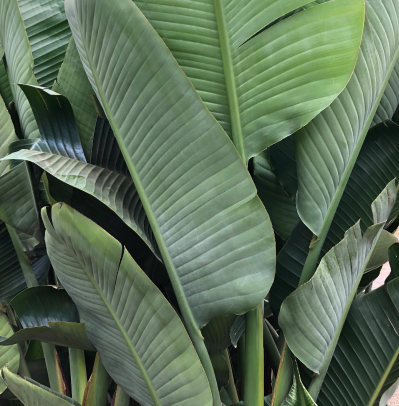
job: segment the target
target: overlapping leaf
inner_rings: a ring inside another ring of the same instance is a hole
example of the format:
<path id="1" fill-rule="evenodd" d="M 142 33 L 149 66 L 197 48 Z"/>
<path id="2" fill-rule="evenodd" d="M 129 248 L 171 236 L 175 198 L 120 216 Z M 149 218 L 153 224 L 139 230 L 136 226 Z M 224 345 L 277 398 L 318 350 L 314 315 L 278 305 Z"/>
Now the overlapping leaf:
<path id="1" fill-rule="evenodd" d="M 144 406 L 156 404 L 169 405 L 186 404 L 202 406 L 213 404 L 207 379 L 196 353 L 179 317 L 167 301 L 137 265 L 124 247 L 94 223 L 66 205 L 55 204 L 51 212 L 51 222 L 44 213 L 47 249 L 57 275 L 76 304 L 85 323 L 89 337 L 100 354 L 103 363 L 110 375 L 123 390 Z"/>
<path id="2" fill-rule="evenodd" d="M 336 0 L 298 13 L 264 30 L 272 22 L 309 2 L 305 0 L 290 0 L 212 1 L 151 0 L 135 2 L 163 39 L 211 111 L 231 137 L 245 162 L 269 146 L 294 132 L 307 123 L 334 100 L 346 84 L 352 74 L 360 44 L 364 18 L 364 5 L 362 1 L 346 1 Z"/>

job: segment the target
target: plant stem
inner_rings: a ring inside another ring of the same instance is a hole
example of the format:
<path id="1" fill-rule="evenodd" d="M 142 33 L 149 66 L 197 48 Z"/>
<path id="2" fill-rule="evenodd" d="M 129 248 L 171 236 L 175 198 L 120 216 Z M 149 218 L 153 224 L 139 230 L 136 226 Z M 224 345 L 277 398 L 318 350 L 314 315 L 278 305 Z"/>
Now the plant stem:
<path id="1" fill-rule="evenodd" d="M 226 388 L 226 390 L 230 398 L 234 404 L 239 402 L 239 400 L 236 388 L 234 381 L 234 377 L 230 359 L 230 357 L 228 349 L 225 349 L 222 353 L 227 362 L 229 373 L 229 382 Z"/>
<path id="2" fill-rule="evenodd" d="M 271 366 L 275 375 L 277 375 L 281 358 L 275 342 L 269 329 L 266 323 L 266 319 L 263 322 L 263 342 L 265 351 Z"/>
<path id="3" fill-rule="evenodd" d="M 79 349 L 69 348 L 70 374 L 71 372 L 71 386 L 72 398 L 79 403 L 82 403 L 83 401 L 85 389 L 87 382 L 87 376 L 86 369 L 85 356 L 84 351 Z"/>
<path id="4" fill-rule="evenodd" d="M 129 406 L 130 398 L 118 385 L 113 399 L 111 406 Z"/>
<path id="5" fill-rule="evenodd" d="M 47 370 L 50 384 L 50 388 L 55 391 L 62 394 L 66 394 L 66 390 L 63 377 L 62 372 L 59 365 L 58 359 L 58 355 L 56 349 L 54 345 L 42 342 L 42 346 L 46 365 Z"/>
<path id="6" fill-rule="evenodd" d="M 245 406 L 264 406 L 264 364 L 263 341 L 263 314 L 262 305 L 260 304 L 257 308 L 247 313 L 246 318 L 246 336 L 245 359 Z"/>

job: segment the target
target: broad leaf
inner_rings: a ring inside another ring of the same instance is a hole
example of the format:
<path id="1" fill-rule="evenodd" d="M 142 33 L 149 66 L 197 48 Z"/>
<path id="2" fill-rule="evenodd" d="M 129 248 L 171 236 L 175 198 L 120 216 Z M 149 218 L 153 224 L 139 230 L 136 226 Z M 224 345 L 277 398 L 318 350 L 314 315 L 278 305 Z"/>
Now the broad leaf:
<path id="1" fill-rule="evenodd" d="M 398 242 L 398 238 L 394 235 L 384 230 L 383 229 L 380 236 L 377 241 L 375 249 L 372 254 L 367 264 L 366 272 L 370 271 L 379 267 L 380 267 L 388 261 L 388 251 L 390 246 Z"/>
<path id="2" fill-rule="evenodd" d="M 344 87 L 353 72 L 360 44 L 364 18 L 364 1 L 336 0 L 298 13 L 267 28 L 274 21 L 305 4 L 309 0 L 259 0 L 243 1 L 209 0 L 203 1 L 159 0 L 139 1 L 137 4 L 165 42 L 211 111 L 231 137 L 245 162 L 274 143 L 289 135 L 307 123 L 334 100 Z"/>
<path id="3" fill-rule="evenodd" d="M 10 83 L 9 80 L 7 71 L 3 56 L 4 55 L 4 51 L 3 49 L 0 53 L 1 55 L 2 53 L 2 58 L 0 61 L 0 94 L 6 106 L 8 106 L 13 100 L 13 96 Z"/>
<path id="4" fill-rule="evenodd" d="M 26 30 L 30 45 L 34 62 L 31 66 L 39 84 L 47 87 L 51 86 L 57 76 L 58 71 L 63 61 L 67 46 L 71 37 L 69 26 L 65 15 L 64 4 L 64 0 L 17 0 L 23 22 Z"/>
<path id="5" fill-rule="evenodd" d="M 1 1 L 0 6 L 0 40 L 5 52 L 10 80 L 15 96 L 15 100 L 20 120 L 23 133 L 26 138 L 38 138 L 38 129 L 32 111 L 28 102 L 22 91 L 17 84 L 22 83 L 26 84 L 37 85 L 32 69 L 34 63 L 32 53 L 20 12 L 17 0 L 10 0 L 8 1 Z"/>
<path id="6" fill-rule="evenodd" d="M 90 141 L 93 135 L 97 117 L 94 100 L 95 96 L 85 72 L 76 47 L 75 41 L 72 36 L 67 49 L 65 59 L 61 67 L 56 81 L 53 86 L 53 90 L 67 97 L 72 106 L 74 113 L 80 137 L 85 153 L 88 154 L 90 150 Z"/>
<path id="7" fill-rule="evenodd" d="M 294 291 L 283 303 L 279 317 L 279 324 L 283 331 L 289 347 L 295 356 L 311 370 L 319 374 L 316 385 L 311 386 L 309 390 L 313 398 L 317 397 L 317 393 L 326 372 L 351 304 L 356 294 L 358 286 L 385 222 L 388 218 L 396 197 L 395 182 L 390 182 L 384 190 L 373 203 L 374 225 L 370 227 L 362 234 L 359 222 L 346 232 L 345 238 L 325 255 L 311 280 Z"/>
<path id="8" fill-rule="evenodd" d="M 322 240 L 327 231 L 369 128 L 399 54 L 399 21 L 395 16 L 399 14 L 399 3 L 388 0 L 371 0 L 366 2 L 366 20 L 361 48 L 355 71 L 346 88 L 334 102 L 308 125 L 300 130 L 296 135 L 298 180 L 297 208 L 302 221 L 317 235 L 323 230 Z"/>
<path id="9" fill-rule="evenodd" d="M 112 3 L 104 0 L 66 0 L 66 12 L 85 70 L 109 120 L 135 184 L 154 233 L 186 323 L 192 331 L 206 324 L 211 318 L 232 313 L 242 313 L 253 308 L 262 301 L 269 289 L 274 275 L 274 240 L 269 218 L 256 193 L 255 187 L 242 161 L 220 126 L 206 108 L 160 38 L 132 1 L 118 0 Z M 97 47 L 97 43 L 103 43 L 102 50 Z M 120 30 L 111 29 L 116 23 Z"/>
<path id="10" fill-rule="evenodd" d="M 11 143 L 18 140 L 17 136 L 16 136 L 13 124 L 10 116 L 8 111 L 2 98 L 0 98 L 0 142 L 1 140 L 0 147 L 0 157 L 4 157 L 8 153 L 8 149 Z M 4 174 L 8 169 L 8 162 L 0 162 L 0 176 Z"/>
<path id="11" fill-rule="evenodd" d="M 2 378 L 5 383 L 12 393 L 26 406 L 81 406 L 72 399 L 58 393 L 30 379 L 24 379 L 13 373 L 7 368 L 3 368 L 1 372 Z"/>
<path id="12" fill-rule="evenodd" d="M 355 406 L 362 405 L 366 406 L 379 405 L 379 400 L 384 393 L 399 377 L 399 364 L 398 360 L 399 348 L 399 337 L 397 333 L 399 326 L 399 278 L 386 285 L 354 301 L 345 323 L 318 399 L 318 406 Z"/>
<path id="13" fill-rule="evenodd" d="M 211 320 L 201 331 L 204 338 L 206 342 L 211 344 L 218 349 L 222 351 L 226 349 L 231 345 L 230 334 L 231 328 L 235 321 L 236 317 L 235 315 L 230 315 L 226 316 L 221 316 Z"/>
<path id="14" fill-rule="evenodd" d="M 18 371 L 20 363 L 20 351 L 17 345 L 13 345 L 8 347 L 0 347 L 0 368 L 7 366 L 11 371 L 16 373 Z M 0 335 L 3 336 L 8 337 L 13 334 L 13 330 L 6 316 L 2 313 L 0 313 Z M 6 386 L 3 381 L 0 381 L 0 394 L 6 390 Z"/>
<path id="15" fill-rule="evenodd" d="M 48 252 L 57 275 L 76 304 L 85 323 L 90 340 L 101 355 L 102 362 L 113 379 L 128 394 L 144 406 L 155 404 L 186 404 L 202 406 L 213 404 L 206 376 L 189 338 L 177 314 L 158 290 L 136 264 L 124 247 L 94 223 L 66 205 L 55 204 L 51 212 L 51 223 L 45 212 L 43 214 L 46 227 L 46 241 Z M 163 354 L 154 358 L 154 354 Z"/>
<path id="16" fill-rule="evenodd" d="M 230 333 L 230 337 L 231 343 L 235 346 L 233 347 L 237 347 L 238 342 L 245 330 L 245 316 L 243 315 L 239 315 L 235 320 L 231 328 Z"/>

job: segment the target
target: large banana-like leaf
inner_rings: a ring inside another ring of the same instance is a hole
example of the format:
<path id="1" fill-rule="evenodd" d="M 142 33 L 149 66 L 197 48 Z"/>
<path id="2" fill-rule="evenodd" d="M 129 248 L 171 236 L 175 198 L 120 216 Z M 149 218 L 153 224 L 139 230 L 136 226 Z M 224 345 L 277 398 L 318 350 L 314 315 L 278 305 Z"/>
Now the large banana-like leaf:
<path id="1" fill-rule="evenodd" d="M 58 71 L 63 61 L 67 46 L 71 37 L 69 26 L 65 15 L 64 4 L 64 0 L 17 0 L 20 11 L 29 41 L 34 62 L 32 68 L 39 85 L 48 87 L 52 85 L 57 76 Z"/>
<path id="2" fill-rule="evenodd" d="M 297 204 L 299 215 L 304 222 L 316 235 L 320 235 L 324 239 L 364 140 L 397 59 L 399 51 L 399 21 L 396 17 L 399 13 L 399 2 L 392 0 L 371 0 L 366 2 L 366 20 L 361 49 L 354 74 L 345 89 L 332 104 L 309 124 L 296 134 L 297 151 L 298 187 Z"/>
<path id="3" fill-rule="evenodd" d="M 54 391 L 30 379 L 24 379 L 13 373 L 7 368 L 2 368 L 1 373 L 2 379 L 12 393 L 26 406 L 81 406 L 72 399 Z"/>
<path id="4" fill-rule="evenodd" d="M 227 314 L 247 312 L 262 301 L 269 289 L 274 275 L 274 240 L 269 218 L 259 199 L 249 174 L 229 139 L 204 105 L 165 45 L 134 3 L 129 0 L 117 0 L 112 3 L 105 0 L 66 0 L 66 12 L 77 47 L 87 74 L 109 120 L 133 179 L 155 235 L 188 328 L 198 336 L 198 328 L 206 324 L 211 318 Z M 114 23 L 121 29 L 113 30 Z"/>
<path id="5" fill-rule="evenodd" d="M 282 304 L 279 318 L 279 322 L 289 346 L 294 355 L 310 369 L 318 373 L 317 382 L 310 390 L 312 397 L 316 399 L 318 390 L 326 372 L 349 309 L 366 266 L 396 198 L 396 183 L 392 180 L 373 203 L 374 225 L 370 227 L 362 234 L 359 222 L 347 231 L 344 239 L 324 256 L 312 279 L 293 292 Z"/>
<path id="6" fill-rule="evenodd" d="M 378 406 L 381 397 L 384 393 L 399 377 L 399 365 L 398 361 L 399 347 L 399 286 L 399 278 L 388 283 L 387 287 L 382 287 L 354 301 L 345 323 L 318 399 L 318 406 L 359 406 Z M 387 404 L 386 400 L 383 405 Z"/>
<path id="7" fill-rule="evenodd" d="M 0 55 L 1 55 L 0 66 L 0 94 L 5 104 L 8 105 L 12 102 L 13 98 L 13 96 L 11 88 L 5 63 L 3 58 L 4 54 L 4 50 L 1 46 Z"/>
<path id="8" fill-rule="evenodd" d="M 289 135 L 307 123 L 334 100 L 344 87 L 352 74 L 359 49 L 364 18 L 364 1 L 336 0 L 298 13 L 264 30 L 270 23 L 309 2 L 305 0 L 215 0 L 198 1 L 166 0 L 136 1 L 136 3 L 166 43 L 210 110 L 231 137 L 245 162 L 274 143 Z"/>
<path id="9" fill-rule="evenodd" d="M 8 149 L 11 143 L 18 140 L 17 136 L 16 136 L 13 124 L 10 116 L 8 111 L 2 98 L 0 98 L 0 157 L 4 157 L 8 153 Z M 0 162 L 0 176 L 4 174 L 8 169 L 8 162 Z"/>
<path id="10" fill-rule="evenodd" d="M 61 67 L 56 81 L 53 86 L 53 90 L 66 96 L 71 104 L 73 109 L 80 137 L 85 153 L 88 154 L 90 150 L 90 141 L 93 135 L 97 117 L 94 100 L 94 94 L 81 62 L 74 39 L 72 37 L 67 49 L 64 62 Z"/>
<path id="11" fill-rule="evenodd" d="M 49 255 L 56 273 L 65 288 L 76 304 L 85 323 L 89 337 L 101 356 L 102 361 L 108 372 L 118 385 L 128 394 L 144 406 L 151 405 L 171 405 L 186 404 L 202 406 L 213 404 L 207 379 L 196 353 L 179 317 L 167 301 L 137 265 L 122 245 L 94 223 L 66 205 L 56 204 L 51 209 L 51 223 L 45 211 L 43 215 L 46 227 L 46 242 Z"/>
<path id="12" fill-rule="evenodd" d="M 39 138 L 38 129 L 31 109 L 29 103 L 23 93 L 17 84 L 21 83 L 34 85 L 38 84 L 32 70 L 34 62 L 30 46 L 18 5 L 17 0 L 2 0 L 0 3 L 0 41 L 4 49 L 6 57 L 8 70 L 17 108 L 19 115 L 23 133 L 26 138 Z"/>
<path id="13" fill-rule="evenodd" d="M 17 294 L 21 291 L 26 288 L 26 282 L 14 247 L 5 223 L 1 222 L 0 225 L 0 276 L 1 280 L 0 289 L 0 302 L 6 305 Z M 47 255 L 32 261 L 32 269 L 37 279 L 41 282 L 46 278 L 50 265 Z"/>
<path id="14" fill-rule="evenodd" d="M 20 363 L 20 352 L 17 344 L 9 346 L 0 348 L 0 368 L 7 366 L 11 371 L 16 372 L 18 371 Z M 13 334 L 13 330 L 6 316 L 2 313 L 0 313 L 0 335 L 3 336 L 8 337 Z M 6 386 L 4 382 L 0 381 L 0 394 L 6 390 Z"/>

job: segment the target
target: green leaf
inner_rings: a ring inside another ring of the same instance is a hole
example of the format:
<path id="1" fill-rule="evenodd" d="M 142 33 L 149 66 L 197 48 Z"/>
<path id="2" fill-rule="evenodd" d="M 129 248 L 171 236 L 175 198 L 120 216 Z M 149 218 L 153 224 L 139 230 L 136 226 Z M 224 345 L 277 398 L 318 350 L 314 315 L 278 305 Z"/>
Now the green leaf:
<path id="1" fill-rule="evenodd" d="M 55 204 L 51 212 L 51 222 L 44 211 L 43 216 L 46 227 L 46 244 L 55 272 L 76 304 L 82 317 L 85 321 L 88 335 L 101 356 L 102 361 L 109 374 L 124 391 L 140 403 L 151 405 L 187 403 L 201 406 L 213 404 L 207 379 L 188 336 L 178 316 L 156 287 L 140 269 L 126 250 L 114 239 L 94 223 L 66 205 Z M 152 357 L 159 352 L 162 356 Z M 115 359 L 124 361 L 115 363 Z"/>
<path id="2" fill-rule="evenodd" d="M 89 340 L 87 334 L 85 324 L 81 323 L 63 322 L 59 322 L 49 321 L 46 326 L 31 327 L 20 330 L 7 339 L 4 337 L 0 337 L 0 346 L 6 346 L 30 340 L 36 340 L 54 345 L 91 351 L 95 351 Z"/>
<path id="3" fill-rule="evenodd" d="M 355 300 L 348 315 L 318 399 L 318 406 L 355 406 L 362 405 L 366 406 L 379 405 L 379 400 L 384 393 L 399 377 L 399 364 L 398 360 L 399 348 L 399 312 L 399 278 L 387 284 L 387 287 L 382 287 Z M 386 400 L 382 405 L 386 406 Z"/>
<path id="4" fill-rule="evenodd" d="M 259 196 L 270 216 L 276 234 L 285 240 L 287 240 L 295 227 L 300 220 L 297 212 L 295 203 L 279 182 L 270 162 L 270 149 L 260 154 L 253 159 L 254 167 L 254 181 L 258 191 Z"/>
<path id="5" fill-rule="evenodd" d="M 138 0 L 137 4 L 165 42 L 197 90 L 207 106 L 231 137 L 242 158 L 246 162 L 274 143 L 289 135 L 307 123 L 334 100 L 344 87 L 353 72 L 360 44 L 364 19 L 364 4 L 362 0 L 350 1 L 336 0 L 296 14 L 264 30 L 272 22 L 307 3 L 307 0 L 253 0 L 249 2 L 237 0 L 228 2 L 223 0 L 189 1 Z"/>
<path id="6" fill-rule="evenodd" d="M 22 150 L 5 157 L 9 159 L 25 160 L 34 163 L 51 175 L 57 179 L 98 199 L 114 212 L 145 241 L 155 254 L 159 256 L 157 245 L 147 217 L 135 186 L 131 178 L 103 168 L 59 155 L 43 152 L 31 150 Z"/>
<path id="7" fill-rule="evenodd" d="M 268 293 L 274 274 L 274 239 L 269 219 L 258 197 L 250 176 L 233 146 L 204 105 L 160 38 L 131 0 L 118 0 L 112 3 L 104 0 L 66 0 L 66 11 L 80 56 L 87 73 L 108 118 L 135 184 L 154 233 L 186 323 L 192 337 L 199 336 L 198 328 L 206 324 L 211 318 L 232 313 L 242 313 L 255 307 Z M 100 42 L 109 52 L 105 53 L 93 44 Z M 116 22 L 121 30 L 111 29 Z"/>
<path id="8" fill-rule="evenodd" d="M 384 230 L 383 230 L 380 236 L 377 241 L 376 246 L 367 264 L 366 272 L 370 271 L 379 267 L 380 267 L 388 261 L 388 250 L 390 246 L 398 242 L 398 238 L 394 235 Z"/>
<path id="9" fill-rule="evenodd" d="M 76 120 L 80 138 L 86 155 L 90 152 L 90 141 L 93 135 L 97 117 L 97 113 L 94 102 L 94 92 L 87 77 L 83 67 L 73 38 L 71 38 L 67 49 L 65 59 L 61 67 L 56 81 L 53 86 L 53 90 L 58 93 L 62 94 L 67 97 L 72 106 Z"/>
<path id="10" fill-rule="evenodd" d="M 92 374 L 86 386 L 84 397 L 83 401 L 82 406 L 106 406 L 107 402 L 107 398 L 109 382 L 109 376 L 104 367 L 101 361 L 99 354 L 97 352 L 96 356 Z"/>
<path id="11" fill-rule="evenodd" d="M 229 315 L 227 316 L 222 316 L 212 319 L 201 331 L 204 338 L 206 342 L 211 344 L 218 349 L 222 351 L 226 349 L 231 345 L 230 336 L 230 331 L 236 319 L 236 315 Z"/>
<path id="12" fill-rule="evenodd" d="M 386 281 L 388 281 L 387 282 L 396 278 L 399 277 L 399 244 L 395 243 L 389 248 L 388 253 L 389 259 L 389 263 L 391 270 L 391 272 Z"/>
<path id="13" fill-rule="evenodd" d="M 7 305 L 14 296 L 26 288 L 26 283 L 19 260 L 5 223 L 0 222 L 0 276 L 1 280 L 0 289 L 0 303 Z M 32 268 L 35 275 L 39 282 L 43 282 L 46 277 L 49 270 L 50 264 L 48 257 L 46 255 L 32 261 Z"/>
<path id="14" fill-rule="evenodd" d="M 3 368 L 1 372 L 2 378 L 13 394 L 26 406 L 68 406 L 72 405 L 76 406 L 80 406 L 77 402 L 46 387 L 30 379 L 24 379 L 13 373 L 7 368 Z"/>
<path id="15" fill-rule="evenodd" d="M 23 133 L 26 138 L 38 138 L 39 135 L 37 126 L 32 111 L 28 102 L 22 91 L 17 84 L 21 83 L 34 85 L 38 84 L 32 70 L 34 63 L 30 46 L 18 5 L 17 0 L 12 0 L 8 1 L 2 1 L 0 5 L 0 40 L 5 52 L 10 80 L 15 96 L 15 100 L 20 120 Z"/>
<path id="16" fill-rule="evenodd" d="M 235 320 L 231 328 L 230 333 L 230 337 L 231 343 L 235 346 L 233 347 L 237 347 L 238 342 L 245 330 L 245 315 L 239 315 Z"/>
<path id="17" fill-rule="evenodd" d="M 396 62 L 399 51 L 399 21 L 395 17 L 399 12 L 399 3 L 388 0 L 371 0 L 366 2 L 366 20 L 361 49 L 355 71 L 346 88 L 334 102 L 308 125 L 296 133 L 298 182 L 297 208 L 301 219 L 316 235 L 320 236 L 322 244 L 331 222 L 374 115 Z"/>
<path id="18" fill-rule="evenodd" d="M 19 368 L 20 362 L 20 353 L 18 345 L 14 345 L 7 347 L 0 347 L 0 367 L 2 368 L 6 366 L 12 371 L 17 372 Z M 0 335 L 3 336 L 9 337 L 13 334 L 13 330 L 6 316 L 2 313 L 0 313 Z M 0 394 L 4 392 L 7 388 L 3 381 L 0 381 Z"/>
<path id="19" fill-rule="evenodd" d="M 0 61 L 0 94 L 6 106 L 8 106 L 13 100 L 13 96 L 6 67 L 5 63 L 4 62 L 3 55 Z"/>
<path id="20" fill-rule="evenodd" d="M 79 136 L 72 108 L 67 98 L 51 90 L 35 86 L 24 85 L 20 85 L 30 104 L 40 131 L 41 140 L 34 145 L 32 149 L 55 154 L 81 161 L 86 163 L 86 159 Z"/>
<path id="21" fill-rule="evenodd" d="M 30 45 L 34 62 L 31 66 L 40 86 L 50 87 L 56 78 L 59 69 L 64 59 L 64 57 L 71 35 L 68 23 L 65 15 L 64 4 L 64 0 L 49 0 L 45 1 L 37 0 L 17 0 Z"/>
<path id="22" fill-rule="evenodd" d="M 41 239 L 40 221 L 36 199 L 35 190 L 33 189 L 34 181 L 32 178 L 31 172 L 25 161 L 0 177 L 0 193 L 1 197 L 0 204 L 0 219 L 10 225 L 14 228 L 27 234 L 35 237 Z"/>
<path id="23" fill-rule="evenodd" d="M 351 304 L 356 294 L 358 286 L 385 222 L 388 218 L 396 197 L 395 181 L 391 181 L 373 203 L 372 207 L 375 225 L 370 227 L 362 234 L 359 222 L 347 231 L 344 239 L 324 256 L 313 277 L 306 283 L 294 291 L 283 303 L 279 317 L 279 322 L 289 347 L 295 356 L 306 366 L 311 370 L 319 374 L 308 390 L 315 400 L 326 372 Z"/>

